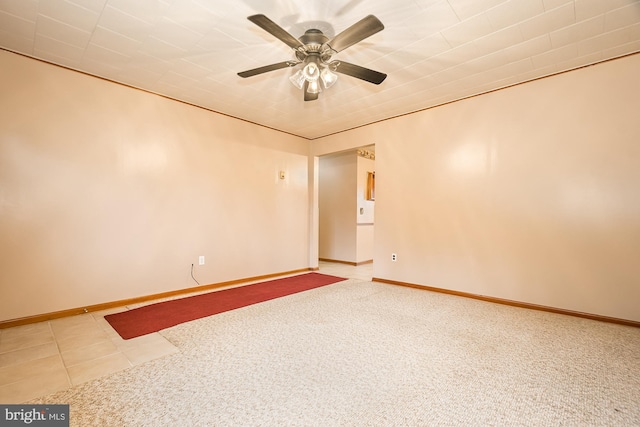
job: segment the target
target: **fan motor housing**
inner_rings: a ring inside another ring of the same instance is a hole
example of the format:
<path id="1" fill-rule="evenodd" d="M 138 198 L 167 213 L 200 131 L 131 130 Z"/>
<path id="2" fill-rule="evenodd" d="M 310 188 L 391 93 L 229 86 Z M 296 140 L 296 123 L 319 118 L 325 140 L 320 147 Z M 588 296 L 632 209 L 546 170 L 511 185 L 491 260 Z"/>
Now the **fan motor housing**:
<path id="1" fill-rule="evenodd" d="M 304 44 L 304 47 L 296 51 L 296 56 L 298 60 L 305 62 L 309 56 L 319 56 L 323 62 L 327 62 L 330 60 L 331 54 L 326 48 L 325 44 L 330 40 L 319 29 L 309 29 L 299 38 L 300 42 Z"/>
<path id="2" fill-rule="evenodd" d="M 316 29 L 308 29 L 299 39 L 303 44 L 308 45 L 322 45 L 328 41 L 328 38 L 320 30 Z"/>

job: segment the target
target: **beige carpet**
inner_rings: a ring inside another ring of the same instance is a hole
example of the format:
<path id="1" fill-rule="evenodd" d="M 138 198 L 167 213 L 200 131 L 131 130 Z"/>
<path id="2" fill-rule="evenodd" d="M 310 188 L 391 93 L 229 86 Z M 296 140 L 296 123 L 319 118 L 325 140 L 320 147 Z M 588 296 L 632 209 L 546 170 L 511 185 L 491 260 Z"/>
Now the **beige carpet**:
<path id="1" fill-rule="evenodd" d="M 551 426 L 640 426 L 640 329 L 545 313 L 384 284 L 351 280 L 183 324 L 162 332 L 181 352 L 45 397 L 32 403 L 67 403 L 71 405 L 71 425 L 78 426 Z"/>

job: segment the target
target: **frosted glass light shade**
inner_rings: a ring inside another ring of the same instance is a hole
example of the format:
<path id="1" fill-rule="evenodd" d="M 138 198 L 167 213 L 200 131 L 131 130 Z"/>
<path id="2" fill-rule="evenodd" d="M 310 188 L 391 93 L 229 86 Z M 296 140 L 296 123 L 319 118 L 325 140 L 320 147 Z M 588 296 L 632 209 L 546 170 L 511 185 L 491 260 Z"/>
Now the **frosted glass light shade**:
<path id="1" fill-rule="evenodd" d="M 299 89 L 303 89 L 303 86 L 305 81 L 305 77 L 302 71 L 303 70 L 299 70 L 295 73 L 289 78 L 293 85 L 295 86 Z"/>
<path id="2" fill-rule="evenodd" d="M 320 75 L 320 70 L 318 66 L 315 62 L 311 61 L 304 67 L 302 72 L 305 78 L 310 82 L 318 79 Z"/>
<path id="3" fill-rule="evenodd" d="M 311 94 L 316 94 L 321 92 L 321 87 L 318 79 L 311 81 L 308 83 L 307 92 Z"/>
<path id="4" fill-rule="evenodd" d="M 321 73 L 320 76 L 325 88 L 326 89 L 330 88 L 337 80 L 338 76 L 334 73 L 329 70 L 329 68 L 324 68 Z"/>

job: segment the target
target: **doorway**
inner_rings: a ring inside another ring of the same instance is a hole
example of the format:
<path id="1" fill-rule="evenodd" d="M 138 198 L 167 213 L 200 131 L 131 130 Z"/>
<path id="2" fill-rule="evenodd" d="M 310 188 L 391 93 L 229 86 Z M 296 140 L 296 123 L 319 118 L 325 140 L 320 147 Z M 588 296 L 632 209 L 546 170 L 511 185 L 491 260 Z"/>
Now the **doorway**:
<path id="1" fill-rule="evenodd" d="M 375 192 L 373 177 L 375 173 L 375 145 L 369 145 L 360 148 L 324 155 L 319 158 L 318 189 L 318 204 L 319 210 L 318 225 L 319 229 L 318 238 L 318 257 L 320 261 L 342 263 L 356 266 L 373 262 L 373 247 Z"/>

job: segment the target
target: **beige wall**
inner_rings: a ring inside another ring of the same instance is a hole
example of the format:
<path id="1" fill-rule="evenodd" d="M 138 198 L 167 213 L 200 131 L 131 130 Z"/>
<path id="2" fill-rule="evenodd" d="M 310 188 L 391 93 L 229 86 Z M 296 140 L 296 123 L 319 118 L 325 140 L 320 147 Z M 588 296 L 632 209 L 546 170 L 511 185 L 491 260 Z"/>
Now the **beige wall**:
<path id="1" fill-rule="evenodd" d="M 195 264 L 195 275 L 202 285 L 310 267 L 310 259 L 308 141 L 133 89 L 2 51 L 0 53 L 0 321 L 195 286 L 190 276 L 191 263 Z M 205 255 L 207 264 L 198 267 L 198 255 Z M 284 181 L 277 178 L 280 170 L 287 172 Z"/>
<path id="2" fill-rule="evenodd" d="M 314 141 L 313 152 L 317 154 L 375 142 L 377 179 L 374 277 L 401 281 L 631 320 L 640 321 L 640 145 L 640 55 L 635 55 L 446 105 Z M 392 252 L 399 254 L 397 263 L 389 260 Z"/>

